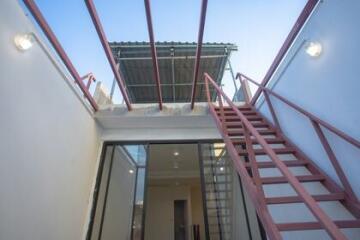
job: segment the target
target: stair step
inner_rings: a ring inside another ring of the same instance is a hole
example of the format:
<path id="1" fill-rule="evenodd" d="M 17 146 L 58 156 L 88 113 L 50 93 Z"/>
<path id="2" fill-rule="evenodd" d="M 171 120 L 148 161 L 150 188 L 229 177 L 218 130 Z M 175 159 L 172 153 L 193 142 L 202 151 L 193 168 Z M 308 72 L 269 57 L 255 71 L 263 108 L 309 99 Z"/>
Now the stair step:
<path id="1" fill-rule="evenodd" d="M 286 141 L 284 139 L 280 138 L 265 138 L 265 139 L 268 144 L 284 144 Z M 246 144 L 245 139 L 235 139 L 237 140 L 232 140 L 232 142 L 235 146 L 236 145 Z M 258 144 L 258 141 L 254 139 L 252 139 L 252 143 L 254 144 Z"/>
<path id="2" fill-rule="evenodd" d="M 286 166 L 291 167 L 299 166 L 303 166 L 308 164 L 308 162 L 299 160 L 284 160 L 283 162 Z M 276 164 L 272 162 L 257 162 L 258 168 L 272 168 L 276 167 Z M 251 164 L 248 162 L 246 162 L 245 165 L 247 168 L 251 168 Z"/>
<path id="3" fill-rule="evenodd" d="M 273 149 L 272 149 L 275 153 L 280 154 L 289 154 L 297 152 L 294 149 L 290 148 L 275 148 Z M 264 149 L 254 149 L 254 154 L 257 155 L 265 155 L 267 154 Z M 249 153 L 245 150 L 239 150 L 238 153 L 241 156 L 247 156 L 248 154 Z"/>
<path id="4" fill-rule="evenodd" d="M 244 131 L 242 130 L 230 130 L 232 129 L 228 130 L 228 135 L 231 136 L 239 136 L 244 135 Z M 271 129 L 268 129 L 264 130 L 257 130 L 259 134 L 264 135 L 275 135 L 276 133 L 276 131 Z"/>
<path id="5" fill-rule="evenodd" d="M 230 122 L 239 121 L 240 123 L 240 118 L 237 116 L 225 116 L 225 120 L 226 122 Z M 250 121 L 263 121 L 263 118 L 259 116 L 246 116 L 246 118 Z M 219 120 L 222 121 L 222 119 L 219 115 Z"/>
<path id="6" fill-rule="evenodd" d="M 229 128 L 242 128 L 242 124 L 239 120 L 239 122 L 232 122 L 226 123 L 226 126 Z M 268 127 L 270 126 L 266 123 L 258 122 L 256 122 L 252 124 L 255 127 Z"/>
<path id="7" fill-rule="evenodd" d="M 310 230 L 323 229 L 323 226 L 318 222 L 296 222 L 294 223 L 286 223 L 276 224 L 277 227 L 279 231 L 293 231 L 306 230 Z M 343 220 L 339 221 L 334 221 L 335 224 L 340 228 L 360 228 L 360 220 Z"/>
<path id="8" fill-rule="evenodd" d="M 269 204 L 277 204 L 296 203 L 303 202 L 303 198 L 302 200 L 299 196 L 287 196 L 285 197 L 274 197 L 266 198 L 266 203 Z M 339 201 L 344 199 L 345 197 L 344 193 L 340 192 L 341 193 L 334 193 L 318 195 L 313 195 L 312 197 L 317 201 Z"/>
<path id="9" fill-rule="evenodd" d="M 321 181 L 325 180 L 325 178 L 324 176 L 319 174 L 320 175 L 306 175 L 296 176 L 297 180 L 301 182 L 306 182 Z M 261 178 L 262 184 L 271 184 L 284 183 L 288 183 L 288 180 L 284 177 L 263 177 L 265 178 Z"/>
<path id="10" fill-rule="evenodd" d="M 254 109 L 250 106 L 240 106 L 236 108 L 239 109 L 241 111 L 249 111 Z M 231 107 L 223 107 L 224 111 L 233 111 L 233 108 Z M 216 111 L 220 109 L 219 107 L 215 107 L 215 109 Z"/>
<path id="11" fill-rule="evenodd" d="M 242 114 L 246 116 L 252 116 L 256 115 L 257 117 L 258 113 L 257 112 L 251 111 L 241 111 Z M 238 116 L 236 112 L 232 111 L 224 111 L 224 115 L 227 116 Z M 215 111 L 217 112 L 218 116 L 221 116 L 222 115 L 220 111 L 219 110 Z"/>

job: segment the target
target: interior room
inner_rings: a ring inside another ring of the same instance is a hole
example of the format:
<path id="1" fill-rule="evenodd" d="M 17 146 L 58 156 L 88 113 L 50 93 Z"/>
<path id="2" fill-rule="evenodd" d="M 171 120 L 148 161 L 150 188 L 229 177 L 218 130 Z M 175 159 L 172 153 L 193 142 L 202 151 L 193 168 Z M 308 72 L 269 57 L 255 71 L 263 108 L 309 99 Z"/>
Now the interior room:
<path id="1" fill-rule="evenodd" d="M 180 240 L 195 239 L 194 236 L 199 235 L 201 239 L 205 239 L 203 204 L 201 190 L 200 170 L 199 159 L 198 144 L 150 144 L 149 151 L 147 185 L 145 229 L 145 240 L 170 239 Z"/>

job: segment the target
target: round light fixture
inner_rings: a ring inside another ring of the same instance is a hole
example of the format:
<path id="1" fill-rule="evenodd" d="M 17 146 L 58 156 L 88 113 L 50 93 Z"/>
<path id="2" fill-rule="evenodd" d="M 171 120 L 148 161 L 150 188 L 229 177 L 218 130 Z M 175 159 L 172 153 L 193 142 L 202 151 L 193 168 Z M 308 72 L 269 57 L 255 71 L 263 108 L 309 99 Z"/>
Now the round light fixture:
<path id="1" fill-rule="evenodd" d="M 220 171 L 223 172 L 224 171 L 224 167 L 220 167 Z"/>
<path id="2" fill-rule="evenodd" d="M 310 42 L 306 45 L 305 49 L 306 53 L 310 56 L 316 58 L 314 57 L 319 57 L 321 54 L 323 49 L 321 44 L 318 42 Z"/>
<path id="3" fill-rule="evenodd" d="M 129 172 L 131 174 L 135 173 L 134 172 L 134 170 L 130 169 Z"/>
<path id="4" fill-rule="evenodd" d="M 173 155 L 175 156 L 179 156 L 179 152 L 178 151 L 174 151 Z"/>
<path id="5" fill-rule="evenodd" d="M 29 34 L 17 34 L 14 38 L 14 43 L 18 50 L 22 51 L 26 51 L 27 50 L 33 46 L 34 39 L 32 35 L 33 34 L 27 33 Z"/>

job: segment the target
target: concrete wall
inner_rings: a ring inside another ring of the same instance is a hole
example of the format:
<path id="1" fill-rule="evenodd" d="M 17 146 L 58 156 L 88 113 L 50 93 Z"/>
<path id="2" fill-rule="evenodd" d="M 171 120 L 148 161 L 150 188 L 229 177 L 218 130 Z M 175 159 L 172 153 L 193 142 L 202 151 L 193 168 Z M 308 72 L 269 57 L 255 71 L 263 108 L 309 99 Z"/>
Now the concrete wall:
<path id="1" fill-rule="evenodd" d="M 16 1 L 10 0 L 1 0 L 0 5 L 0 103 L 1 114 L 0 135 L 0 239 L 71 239 L 76 240 L 81 239 L 87 224 L 88 206 L 100 146 L 96 124 L 91 114 L 80 99 L 74 92 L 64 76 L 55 65 L 44 50 L 35 42 L 33 47 L 25 52 L 20 52 L 14 47 L 13 40 L 15 34 L 34 31 L 34 27 L 29 21 Z"/>
<path id="2" fill-rule="evenodd" d="M 360 127 L 358 126 L 360 119 L 359 97 L 360 85 L 359 77 L 360 73 L 359 63 L 357 59 L 360 52 L 360 30 L 357 25 L 360 20 L 360 2 L 355 0 L 339 1 L 326 0 L 321 2 L 300 34 L 291 50 L 273 78 L 269 85 L 274 91 L 343 131 L 356 139 L 360 140 Z M 301 115 L 274 98 L 271 98 L 284 133 L 334 179 L 340 183 L 309 121 Z M 346 143 L 328 131 L 324 130 L 327 137 L 359 198 L 360 196 L 360 174 L 360 166 L 358 162 L 360 155 L 360 150 Z M 319 41 L 323 47 L 323 54 L 317 58 L 312 58 L 305 53 L 306 41 Z M 267 106 L 260 101 L 258 106 L 263 114 L 270 119 L 272 119 Z"/>

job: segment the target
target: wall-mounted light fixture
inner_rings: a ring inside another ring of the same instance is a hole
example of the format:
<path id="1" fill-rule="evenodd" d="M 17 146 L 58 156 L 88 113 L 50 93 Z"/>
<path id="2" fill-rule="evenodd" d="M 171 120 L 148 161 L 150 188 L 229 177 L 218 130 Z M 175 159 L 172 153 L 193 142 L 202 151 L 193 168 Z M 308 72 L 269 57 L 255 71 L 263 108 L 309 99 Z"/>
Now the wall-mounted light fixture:
<path id="1" fill-rule="evenodd" d="M 21 51 L 25 51 L 32 47 L 33 46 L 34 38 L 32 34 L 31 33 L 27 33 L 25 34 L 17 34 L 14 38 L 14 43 L 18 50 L 19 49 Z"/>
<path id="2" fill-rule="evenodd" d="M 134 172 L 134 170 L 130 169 L 129 172 L 131 174 L 135 173 Z"/>
<path id="3" fill-rule="evenodd" d="M 323 49 L 321 44 L 319 42 L 315 42 L 311 41 L 306 44 L 305 49 L 306 53 L 312 57 L 319 57 L 321 54 Z"/>
<path id="4" fill-rule="evenodd" d="M 176 156 L 180 155 L 179 154 L 179 152 L 178 151 L 174 151 L 173 155 Z"/>

